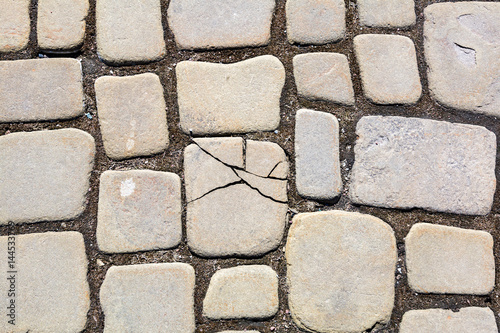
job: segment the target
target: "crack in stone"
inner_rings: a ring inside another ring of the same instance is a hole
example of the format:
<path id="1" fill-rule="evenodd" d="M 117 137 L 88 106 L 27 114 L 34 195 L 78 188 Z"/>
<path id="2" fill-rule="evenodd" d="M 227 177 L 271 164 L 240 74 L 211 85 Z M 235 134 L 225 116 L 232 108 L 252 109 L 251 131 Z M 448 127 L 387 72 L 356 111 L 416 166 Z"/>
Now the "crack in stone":
<path id="1" fill-rule="evenodd" d="M 468 47 L 463 46 L 457 43 L 454 43 L 456 53 L 459 60 L 463 63 L 469 66 L 476 66 L 477 64 L 476 57 L 476 53 L 475 49 Z"/>
<path id="2" fill-rule="evenodd" d="M 275 164 L 275 165 L 268 174 L 265 178 L 269 178 L 273 179 L 276 177 L 271 177 L 271 175 L 273 172 L 283 161 L 280 161 Z M 284 178 L 283 180 L 285 180 Z"/>
<path id="3" fill-rule="evenodd" d="M 216 187 L 210 190 L 199 197 L 191 200 L 186 203 L 189 204 L 200 199 L 217 190 L 226 188 L 230 187 L 234 185 L 240 184 L 244 184 L 244 181 L 240 180 L 238 181 L 232 182 L 224 185 L 222 186 Z"/>

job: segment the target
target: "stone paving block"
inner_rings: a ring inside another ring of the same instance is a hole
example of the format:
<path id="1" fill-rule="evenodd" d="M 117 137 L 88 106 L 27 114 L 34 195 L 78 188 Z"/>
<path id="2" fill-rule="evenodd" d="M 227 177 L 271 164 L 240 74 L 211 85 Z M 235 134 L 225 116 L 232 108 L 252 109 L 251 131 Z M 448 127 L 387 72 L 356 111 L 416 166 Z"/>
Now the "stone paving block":
<path id="1" fill-rule="evenodd" d="M 263 265 L 247 265 L 243 266 L 219 270 L 212 277 L 203 304 L 203 315 L 212 319 L 260 319 L 269 318 L 275 315 L 278 310 L 279 305 L 278 290 L 278 279 L 277 274 L 271 267 Z"/>
<path id="2" fill-rule="evenodd" d="M 497 116 L 500 115 L 500 52 L 500 2 L 460 2 L 458 3 L 446 3 L 432 4 L 425 9 L 424 35 L 425 57 L 428 68 L 428 81 L 431 94 L 440 104 L 453 108 Z"/>
<path id="3" fill-rule="evenodd" d="M 84 131 L 73 129 L 61 129 L 61 130 L 26 132 L 16 133 L 0 136 L 0 192 L 0 225 L 12 222 L 16 223 L 65 220 L 73 219 L 84 211 L 86 204 L 86 195 L 89 189 L 89 180 L 93 165 L 95 146 L 93 137 Z"/>
<path id="4" fill-rule="evenodd" d="M 322 200 L 331 200 L 340 195 L 342 188 L 342 180 L 340 171 L 339 148 L 339 125 L 336 117 L 332 114 L 305 109 L 297 110 L 295 129 L 295 163 L 297 192 L 302 196 L 308 198 Z"/>
<path id="5" fill-rule="evenodd" d="M 165 56 L 166 52 L 162 22 L 162 17 L 160 0 L 97 0 L 96 5 L 96 33 L 97 51 L 100 58 L 104 61 L 113 65 L 118 65 L 144 63 L 159 60 Z"/>
<path id="6" fill-rule="evenodd" d="M 29 7 L 31 3 L 31 0 L 0 0 L 0 52 L 13 52 L 25 49 L 29 41 L 30 29 L 30 24 Z"/>
<path id="7" fill-rule="evenodd" d="M 57 59 L 38 59 L 7 61 L 0 61 L 0 122 L 14 122 L 37 121 L 74 118 L 82 114 L 84 109 L 83 100 L 82 71 L 80 61 L 73 59 L 55 58 Z"/>
<path id="8" fill-rule="evenodd" d="M 394 274 L 397 257 L 396 242 L 393 231 L 389 225 L 373 216 L 350 212 L 336 211 L 305 213 L 295 215 L 288 237 L 286 246 L 287 278 L 289 289 L 288 301 L 293 320 L 300 327 L 309 331 L 328 333 L 347 332 L 361 332 L 370 329 L 376 325 L 386 323 L 390 320 L 394 302 Z"/>
<path id="9" fill-rule="evenodd" d="M 334 102 L 346 105 L 355 105 L 354 92 L 350 73 L 349 64 L 346 56 L 342 54 L 326 52 L 318 52 L 297 55 L 293 59 L 293 71 L 298 95 L 307 99 Z"/>
<path id="10" fill-rule="evenodd" d="M 6 236 L 0 237 L 0 246 L 5 252 L 5 260 L 0 260 L 0 267 L 5 277 L 0 280 L 0 287 L 5 293 L 2 297 L 2 307 L 4 314 L 0 324 L 0 331 L 16 333 L 33 332 L 81 332 L 85 327 L 90 306 L 89 287 L 87 280 L 87 261 L 83 236 L 77 232 L 52 232 L 18 235 L 13 235 L 14 240 Z M 14 260 L 7 260 L 7 247 L 15 247 Z M 14 317 L 5 315 L 13 313 L 8 308 L 12 303 L 15 308 Z M 14 320 L 13 324 L 7 320 Z M 8 293 L 14 293 L 9 297 Z"/>
<path id="11" fill-rule="evenodd" d="M 180 243 L 182 236 L 181 216 L 182 212 L 181 195 L 181 184 L 179 176 L 173 173 L 144 170 L 132 170 L 130 171 L 106 171 L 101 175 L 100 182 L 97 231 L 96 233 L 98 246 L 101 251 L 109 253 L 130 252 L 171 248 L 176 246 Z"/>
<path id="12" fill-rule="evenodd" d="M 345 3 L 341 0 L 286 0 L 286 7 L 287 35 L 289 43 L 306 44 L 324 44 L 338 41 L 344 38 L 346 29 L 345 12 Z"/>
<path id="13" fill-rule="evenodd" d="M 207 0 L 172 0 L 167 11 L 169 26 L 173 33 L 177 46 L 182 49 L 204 49 L 264 46 L 269 43 L 271 35 L 271 24 L 276 0 L 233 0 L 229 1 Z"/>
<path id="14" fill-rule="evenodd" d="M 464 124 L 453 124 L 448 122 L 414 118 L 370 116 L 361 118 L 356 127 L 358 138 L 355 148 L 355 160 L 352 171 L 350 191 L 351 200 L 355 203 L 390 208 L 410 209 L 415 207 L 435 211 L 472 215 L 485 215 L 491 210 L 496 184 L 495 171 L 496 149 L 496 135 L 483 127 Z"/>
<path id="15" fill-rule="evenodd" d="M 144 332 L 195 333 L 194 300 L 195 271 L 190 265 L 182 263 L 162 263 L 160 264 L 146 264 L 123 266 L 113 266 L 108 270 L 100 291 L 100 299 L 105 318 L 104 333 L 119 332 L 140 333 Z"/>
<path id="16" fill-rule="evenodd" d="M 374 103 L 379 104 L 414 104 L 419 100 L 422 91 L 418 69 L 417 61 L 414 44 L 410 38 L 404 36 L 392 35 L 365 34 L 354 37 L 354 49 L 360 70 L 362 85 L 365 96 Z"/>
<path id="17" fill-rule="evenodd" d="M 257 131 L 269 131 L 277 128 L 280 121 L 280 99 L 285 80 L 285 70 L 283 65 L 275 56 L 266 55 L 231 64 L 224 64 L 190 61 L 182 61 L 176 65 L 178 101 L 181 127 L 184 132 L 198 135 L 228 133 L 243 133 Z"/>
<path id="18" fill-rule="evenodd" d="M 120 77 L 106 76 L 98 78 L 95 82 L 95 87 L 99 122 L 106 154 L 113 159 L 121 159 L 151 155 L 161 152 L 167 148 L 169 143 L 169 136 L 166 113 L 166 106 L 163 93 L 163 88 L 157 75 L 151 73 L 139 74 L 139 75 Z"/>
<path id="19" fill-rule="evenodd" d="M 246 152 L 245 164 L 246 170 L 250 173 L 262 177 L 271 177 L 281 179 L 286 179 L 288 175 L 288 168 L 287 157 L 283 149 L 277 144 L 270 142 L 265 142 L 250 140 L 246 140 L 246 145 L 245 154 Z"/>
<path id="20" fill-rule="evenodd" d="M 408 272 L 408 283 L 412 289 L 421 293 L 440 293 L 485 295 L 491 292 L 495 284 L 495 265 L 493 249 L 493 237 L 488 232 L 464 229 L 424 223 L 418 223 L 413 225 L 405 240 L 406 250 L 406 264 Z"/>
<path id="21" fill-rule="evenodd" d="M 360 25 L 371 27 L 392 28 L 400 28 L 412 26 L 416 23 L 415 4 L 414 0 L 386 0 L 382 1 L 376 0 L 358 0 L 357 4 L 359 16 L 359 21 Z"/>

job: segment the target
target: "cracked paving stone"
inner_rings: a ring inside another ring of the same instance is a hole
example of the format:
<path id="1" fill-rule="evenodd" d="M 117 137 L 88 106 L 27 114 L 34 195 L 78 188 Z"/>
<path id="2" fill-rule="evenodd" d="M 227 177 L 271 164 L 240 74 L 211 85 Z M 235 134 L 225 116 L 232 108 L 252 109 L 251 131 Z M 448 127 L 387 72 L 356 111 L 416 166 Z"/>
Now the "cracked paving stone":
<path id="1" fill-rule="evenodd" d="M 398 208 L 402 209 L 419 208 L 436 211 L 470 215 L 486 215 L 491 210 L 496 184 L 495 171 L 496 149 L 496 135 L 483 127 L 424 119 L 396 117 L 369 116 L 361 118 L 356 127 L 358 138 L 354 151 L 355 157 L 351 178 L 350 197 L 354 203 L 390 208 Z"/>
<path id="2" fill-rule="evenodd" d="M 386 28 L 402 28 L 411 26 L 416 23 L 415 4 L 414 0 L 386 0 L 382 1 L 376 0 L 357 0 L 357 4 L 359 16 L 359 21 L 362 26 Z"/>
<path id="3" fill-rule="evenodd" d="M 426 62 L 428 66 L 428 79 L 431 95 L 439 103 L 448 107 L 496 116 L 500 116 L 500 53 L 500 3 L 489 2 L 460 2 L 458 3 L 445 3 L 433 4 L 425 8 L 424 13 L 425 18 L 424 27 L 424 51 Z"/>
<path id="4" fill-rule="evenodd" d="M 394 304 L 394 275 L 397 258 L 396 242 L 393 230 L 388 224 L 373 216 L 351 212 L 335 211 L 304 213 L 295 215 L 288 237 L 286 246 L 287 276 L 289 291 L 288 301 L 293 320 L 299 327 L 312 332 L 332 333 L 343 332 L 362 332 L 382 324 L 389 322 Z"/>
<path id="5" fill-rule="evenodd" d="M 0 0 L 0 52 L 12 52 L 19 51 L 27 47 L 29 41 L 30 29 L 30 23 L 29 8 L 32 0 Z"/>

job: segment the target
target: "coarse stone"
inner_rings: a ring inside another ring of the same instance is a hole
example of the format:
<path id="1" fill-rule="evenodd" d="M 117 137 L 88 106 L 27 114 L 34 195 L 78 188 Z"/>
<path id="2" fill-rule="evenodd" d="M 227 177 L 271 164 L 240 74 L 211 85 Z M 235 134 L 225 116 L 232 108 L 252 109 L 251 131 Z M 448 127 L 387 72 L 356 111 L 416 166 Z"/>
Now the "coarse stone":
<path id="1" fill-rule="evenodd" d="M 386 0 L 382 1 L 378 0 L 358 0 L 357 4 L 359 16 L 359 21 L 361 25 L 370 27 L 393 28 L 402 28 L 411 26 L 416 23 L 415 4 L 414 0 Z"/>
<path id="2" fill-rule="evenodd" d="M 425 57 L 428 68 L 428 79 L 431 96 L 443 105 L 453 108 L 492 115 L 500 116 L 500 51 L 500 2 L 474 2 L 442 3 L 429 5 L 424 11 L 425 20 L 424 25 L 424 41 Z"/>
<path id="3" fill-rule="evenodd" d="M 75 129 L 61 129 L 61 130 L 27 132 L 8 134 L 0 137 L 0 193 L 0 225 L 11 222 L 16 223 L 65 220 L 73 219 L 84 211 L 86 204 L 86 195 L 89 189 L 89 178 L 92 170 L 95 151 L 94 137 L 83 131 Z"/>
<path id="4" fill-rule="evenodd" d="M 413 290 L 422 293 L 440 293 L 485 295 L 491 292 L 495 284 L 495 265 L 493 249 L 493 237 L 488 233 L 483 231 L 471 230 L 425 223 L 417 223 L 412 227 L 405 240 L 406 258 L 406 265 L 408 273 L 408 283 Z"/>
<path id="5" fill-rule="evenodd" d="M 253 330 L 249 331 L 245 330 L 246 331 L 236 331 L 233 330 L 229 331 L 222 331 L 218 333 L 246 333 L 244 332 L 249 333 L 261 333 L 258 331 Z"/>
<path id="6" fill-rule="evenodd" d="M 156 154 L 166 149 L 169 143 L 169 137 L 163 88 L 157 75 L 150 73 L 146 73 L 132 76 L 120 77 L 106 76 L 98 78 L 95 83 L 95 88 L 99 121 L 105 150 L 107 155 L 113 159 L 121 159 Z"/>
<path id="7" fill-rule="evenodd" d="M 28 45 L 30 32 L 30 24 L 29 7 L 31 3 L 31 0 L 0 0 L 0 52 L 15 52 L 24 49 Z"/>
<path id="8" fill-rule="evenodd" d="M 243 151 L 243 139 L 239 137 L 229 137 L 225 138 L 194 138 L 193 140 L 198 146 L 198 147 L 207 152 L 215 159 L 220 160 L 222 163 L 241 168 L 244 168 Z"/>
<path id="9" fill-rule="evenodd" d="M 435 211 L 472 215 L 486 215 L 491 209 L 496 185 L 495 170 L 496 148 L 496 135 L 483 127 L 465 124 L 453 124 L 448 122 L 414 118 L 370 116 L 361 118 L 356 127 L 358 138 L 355 148 L 355 160 L 352 171 L 350 191 L 351 200 L 355 203 L 390 208 L 408 209 L 415 207 Z"/>
<path id="10" fill-rule="evenodd" d="M 177 46 L 182 49 L 196 49 L 229 48 L 268 45 L 271 35 L 271 24 L 276 0 L 233 0 L 229 1 L 209 0 L 172 0 L 167 11 L 169 26 L 173 33 Z"/>
<path id="11" fill-rule="evenodd" d="M 289 305 L 293 320 L 300 327 L 309 331 L 328 333 L 347 332 L 360 332 L 371 329 L 374 325 L 387 323 L 390 319 L 394 301 L 394 274 L 397 257 L 396 242 L 393 231 L 389 225 L 373 216 L 350 212 L 336 211 L 304 213 L 295 215 L 288 237 L 286 246 L 287 278 L 289 289 Z"/>
<path id="12" fill-rule="evenodd" d="M 224 64 L 190 61 L 182 61 L 176 65 L 178 101 L 181 127 L 184 132 L 198 135 L 207 134 L 234 133 L 243 133 L 257 131 L 269 131 L 277 128 L 280 121 L 280 99 L 285 80 L 285 70 L 283 65 L 275 56 L 265 55 L 232 64 Z"/>
<path id="13" fill-rule="evenodd" d="M 339 125 L 337 119 L 334 115 L 328 113 L 304 109 L 297 110 L 295 129 L 295 154 L 296 182 L 298 194 L 307 198 L 321 200 L 331 200 L 340 195 L 342 188 L 342 182 L 340 170 L 339 149 Z"/>
<path id="14" fill-rule="evenodd" d="M 140 333 L 144 332 L 194 333 L 195 329 L 194 304 L 194 296 L 195 274 L 194 270 L 190 265 L 182 263 L 163 263 L 159 264 L 146 264 L 123 266 L 113 266 L 108 270 L 100 291 L 100 299 L 105 318 L 104 333 L 119 332 Z"/>
<path id="15" fill-rule="evenodd" d="M 84 109 L 83 100 L 82 71 L 80 62 L 75 59 L 55 58 L 51 59 L 37 59 L 6 61 L 0 61 L 0 122 L 14 122 L 37 121 L 74 118 L 82 114 Z"/>
<path id="16" fill-rule="evenodd" d="M 176 246 L 180 243 L 182 236 L 181 216 L 182 212 L 181 197 L 181 184 L 179 176 L 173 173 L 145 170 L 133 170 L 129 171 L 106 171 L 101 175 L 99 195 L 97 233 L 97 242 L 100 250 L 108 253 L 131 252 L 171 248 Z"/>
<path id="17" fill-rule="evenodd" d="M 252 174 L 262 177 L 272 177 L 280 179 L 286 179 L 289 171 L 288 166 L 287 157 L 283 149 L 275 143 L 269 142 L 265 142 L 250 140 L 246 140 L 246 160 L 245 158 L 246 166 L 246 171 Z"/>
<path id="18" fill-rule="evenodd" d="M 0 288 L 5 291 L 1 305 L 3 309 L 8 309 L 11 299 L 15 299 L 15 325 L 10 324 L 11 317 L 6 317 L 0 321 L 0 331 L 16 333 L 33 332 L 81 332 L 85 327 L 90 306 L 89 296 L 90 292 L 87 280 L 87 261 L 83 236 L 77 232 L 52 232 L 6 236 L 0 237 L 0 247 L 6 251 L 9 245 L 15 247 L 13 264 L 5 260 L 0 260 L 0 269 L 6 274 L 4 278 L 0 279 Z M 7 293 L 10 288 L 14 290 L 15 296 L 9 299 Z M 13 275 L 14 279 L 8 280 Z M 7 251 L 4 257 L 7 259 Z M 10 284 L 14 282 L 14 288 Z"/>
<path id="19" fill-rule="evenodd" d="M 366 97 L 375 104 L 415 104 L 419 99 L 422 92 L 414 44 L 410 38 L 398 35 L 388 35 L 367 34 L 363 35 L 359 35 L 354 38 L 354 48 L 360 71 L 363 90 Z"/>
<path id="20" fill-rule="evenodd" d="M 219 270 L 212 277 L 203 304 L 203 315 L 212 319 L 239 319 L 243 318 L 252 319 L 260 319 L 272 317 L 278 310 L 279 305 L 278 290 L 278 279 L 277 274 L 271 267 L 263 265 L 247 265 Z"/>

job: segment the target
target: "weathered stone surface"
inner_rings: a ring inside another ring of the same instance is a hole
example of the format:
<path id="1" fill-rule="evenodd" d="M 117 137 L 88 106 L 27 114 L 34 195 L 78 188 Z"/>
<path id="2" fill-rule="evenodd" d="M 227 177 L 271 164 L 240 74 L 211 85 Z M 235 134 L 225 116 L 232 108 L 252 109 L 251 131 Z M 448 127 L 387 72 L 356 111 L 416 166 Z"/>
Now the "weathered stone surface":
<path id="1" fill-rule="evenodd" d="M 182 212 L 181 197 L 181 184 L 179 176 L 173 173 L 144 170 L 134 170 L 132 171 L 107 171 L 102 174 L 100 180 L 97 233 L 97 242 L 100 250 L 108 253 L 127 252 L 172 248 L 180 243 L 182 236 L 181 216 Z"/>
<path id="2" fill-rule="evenodd" d="M 289 305 L 293 319 L 298 326 L 309 331 L 329 333 L 344 332 L 361 332 L 369 329 L 380 323 L 387 323 L 390 319 L 394 301 L 394 272 L 397 258 L 396 241 L 391 227 L 376 217 L 357 213 L 338 211 L 296 214 L 290 229 L 286 246 L 287 278 L 289 289 Z"/>
<path id="3" fill-rule="evenodd" d="M 280 179 L 286 179 L 289 172 L 286 154 L 280 146 L 271 142 L 264 142 L 251 140 L 247 140 L 246 143 L 246 159 L 245 159 L 247 171 L 252 174 L 263 177 L 272 177 Z"/>
<path id="4" fill-rule="evenodd" d="M 207 0 L 171 0 L 168 10 L 168 20 L 169 26 L 173 33 L 177 46 L 182 49 L 200 49 L 257 46 L 268 45 L 270 38 L 271 23 L 275 6 L 275 0 L 233 0 L 229 1 Z"/>
<path id="5" fill-rule="evenodd" d="M 406 250 L 406 262 L 408 273 L 408 281 L 411 288 L 417 292 L 426 293 L 477 294 L 481 295 L 490 293 L 495 284 L 495 264 L 493 250 L 493 238 L 488 232 L 464 229 L 424 223 L 417 223 L 412 227 L 405 240 Z"/>
<path id="6" fill-rule="evenodd" d="M 287 0 L 286 5 L 287 35 L 290 43 L 307 44 L 324 44 L 339 41 L 344 37 L 346 29 L 345 14 L 345 3 L 341 0 Z"/>
<path id="7" fill-rule="evenodd" d="M 404 36 L 394 35 L 387 35 L 365 34 L 354 37 L 354 48 L 360 70 L 363 90 L 366 97 L 374 103 L 381 104 L 414 104 L 419 100 L 422 91 L 418 69 L 414 44 L 410 38 Z"/>
<path id="8" fill-rule="evenodd" d="M 285 70 L 283 65 L 275 56 L 266 55 L 231 64 L 224 64 L 188 61 L 179 62 L 176 67 L 177 81 L 177 89 L 181 128 L 185 133 L 202 134 L 239 133 L 273 130 L 278 127 L 280 120 L 280 99 L 285 80 Z"/>
<path id="9" fill-rule="evenodd" d="M 141 333 L 145 332 L 194 333 L 195 329 L 194 306 L 194 297 L 195 271 L 190 265 L 182 263 L 162 263 L 160 264 L 147 264 L 124 266 L 113 266 L 108 270 L 100 291 L 100 299 L 105 318 L 104 333 L 117 332 Z"/>
<path id="10" fill-rule="evenodd" d="M 87 319 L 87 313 L 90 307 L 89 290 L 87 279 L 87 261 L 83 236 L 79 232 L 51 232 L 21 235 L 14 235 L 15 240 L 6 236 L 0 237 L 0 246 L 5 252 L 5 259 L 7 259 L 7 245 L 15 247 L 14 264 L 9 265 L 7 260 L 0 260 L 0 267 L 6 276 L 0 280 L 0 288 L 5 291 L 1 305 L 4 312 L 4 319 L 0 321 L 0 331 L 20 333 L 29 332 L 80 332 L 84 329 Z M 15 299 L 15 326 L 7 322 L 13 318 L 5 316 L 5 313 L 11 313 L 7 309 L 11 299 Z M 14 289 L 15 297 L 9 299 L 7 290 Z M 13 275 L 15 279 L 7 280 Z M 12 288 L 11 283 L 16 287 Z"/>
<path id="11" fill-rule="evenodd" d="M 7 61 L 0 61 L 0 122 L 37 121 L 72 118 L 82 114 L 84 109 L 83 102 L 82 72 L 80 61 L 73 59 L 38 59 Z"/>
<path id="12" fill-rule="evenodd" d="M 270 266 L 260 265 L 248 265 L 219 270 L 212 277 L 203 304 L 203 315 L 212 319 L 239 319 L 243 318 L 254 319 L 259 319 L 272 317 L 277 311 L 279 306 L 278 289 L 278 280 L 276 272 Z"/>
<path id="13" fill-rule="evenodd" d="M 424 37 L 425 56 L 428 67 L 428 81 L 431 94 L 439 103 L 452 108 L 500 116 L 500 51 L 500 2 L 460 2 L 458 3 L 446 3 L 432 4 L 425 9 Z"/>
<path id="14" fill-rule="evenodd" d="M 248 330 L 242 331 L 236 331 L 233 330 L 229 331 L 222 331 L 218 333 L 238 333 L 242 332 L 251 333 L 261 333 L 258 331 L 253 331 L 255 330 L 247 331 Z"/>
<path id="15" fill-rule="evenodd" d="M 117 65 L 141 63 L 155 61 L 163 58 L 166 52 L 165 46 L 164 35 L 161 18 L 161 7 L 160 0 L 143 0 L 139 1 L 131 0 L 97 0 L 96 5 L 96 31 L 97 51 L 100 58 L 106 62 L 112 64 Z"/>
<path id="16" fill-rule="evenodd" d="M 356 131 L 358 138 L 355 148 L 355 161 L 352 170 L 350 196 L 355 203 L 391 208 L 406 209 L 416 207 L 429 210 L 471 215 L 485 215 L 491 210 L 496 185 L 495 170 L 496 148 L 496 135 L 483 127 L 464 124 L 453 124 L 448 122 L 414 118 L 370 116 L 361 118 L 357 125 Z"/>
<path id="17" fill-rule="evenodd" d="M 95 86 L 98 114 L 104 147 L 107 155 L 114 159 L 122 159 L 134 157 L 151 155 L 165 150 L 169 143 L 169 136 L 166 113 L 166 106 L 163 93 L 163 88 L 157 75 L 150 73 L 123 77 L 104 76 L 96 79 Z"/>
<path id="18" fill-rule="evenodd" d="M 88 133 L 75 129 L 63 129 L 59 130 L 14 133 L 0 137 L 0 191 L 0 224 L 6 224 L 10 221 L 16 223 L 46 221 L 67 220 L 77 217 L 84 211 L 95 151 L 94 139 Z"/>
<path id="19" fill-rule="evenodd" d="M 30 24 L 29 7 L 32 0 L 0 0 L 0 52 L 12 52 L 24 49 L 28 45 L 30 30 Z"/>
<path id="20" fill-rule="evenodd" d="M 412 26 L 416 23 L 415 4 L 414 0 L 386 0 L 382 1 L 376 0 L 358 0 L 357 4 L 359 16 L 359 21 L 361 25 L 371 27 L 394 28 L 399 28 Z"/>
<path id="21" fill-rule="evenodd" d="M 243 139 L 239 137 L 229 137 L 225 138 L 195 138 L 193 139 L 197 146 L 211 155 L 215 159 L 220 161 L 225 164 L 228 164 L 240 168 L 244 168 L 243 151 Z"/>
<path id="22" fill-rule="evenodd" d="M 295 152 L 296 184 L 299 195 L 308 198 L 322 200 L 330 200 L 340 195 L 342 188 L 342 182 L 340 170 L 339 149 L 339 125 L 335 116 L 329 113 L 310 110 L 305 109 L 297 110 L 295 129 Z"/>

